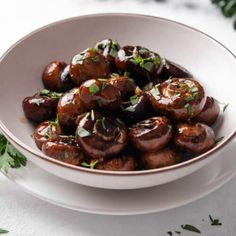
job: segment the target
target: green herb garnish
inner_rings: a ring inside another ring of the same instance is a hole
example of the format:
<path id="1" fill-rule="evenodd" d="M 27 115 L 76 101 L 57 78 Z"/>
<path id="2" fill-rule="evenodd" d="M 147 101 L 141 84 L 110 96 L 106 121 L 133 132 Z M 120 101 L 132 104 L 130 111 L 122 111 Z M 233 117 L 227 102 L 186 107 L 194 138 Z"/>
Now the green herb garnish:
<path id="1" fill-rule="evenodd" d="M 150 92 L 152 96 L 155 96 L 153 97 L 157 100 L 160 100 L 161 99 L 160 94 L 159 88 L 160 84 L 158 84 L 154 86 L 149 92 Z"/>
<path id="2" fill-rule="evenodd" d="M 7 141 L 7 140 L 1 133 L 0 136 L 0 170 L 4 172 L 5 173 L 7 173 L 10 168 L 18 168 L 26 165 L 27 161 L 26 157 L 22 154 L 14 147 L 13 147 L 11 143 Z"/>
<path id="3" fill-rule="evenodd" d="M 144 63 L 142 67 L 148 71 L 151 72 L 154 66 L 153 62 L 147 62 L 145 63 Z"/>
<path id="4" fill-rule="evenodd" d="M 170 231 L 168 231 L 167 234 L 171 236 L 174 234 Z"/>
<path id="5" fill-rule="evenodd" d="M 215 140 L 215 144 L 217 144 L 221 142 L 224 138 L 224 136 L 222 136 L 220 137 Z"/>
<path id="6" fill-rule="evenodd" d="M 100 58 L 99 55 L 95 55 L 97 56 L 91 58 L 92 61 L 96 63 L 100 62 Z"/>
<path id="7" fill-rule="evenodd" d="M 220 219 L 213 219 L 211 215 L 209 215 L 209 216 L 211 223 L 212 226 L 220 226 L 223 224 L 218 220 Z"/>
<path id="8" fill-rule="evenodd" d="M 47 90 L 48 89 L 43 89 L 40 91 L 40 94 L 41 96 L 45 96 L 51 98 L 60 99 L 64 94 L 63 93 L 59 93 Z"/>
<path id="9" fill-rule="evenodd" d="M 81 163 L 81 166 L 92 169 L 94 169 L 96 165 L 99 161 L 97 160 L 92 160 L 90 163 L 84 162 Z"/>
<path id="10" fill-rule="evenodd" d="M 125 77 L 129 78 L 131 74 L 130 72 L 125 71 L 124 73 L 124 77 Z"/>
<path id="11" fill-rule="evenodd" d="M 224 103 L 223 112 L 225 112 L 229 105 L 229 103 L 225 104 Z"/>
<path id="12" fill-rule="evenodd" d="M 110 54 L 112 57 L 116 57 L 117 56 L 118 48 L 118 43 L 116 41 L 112 41 L 111 50 L 110 49 Z"/>
<path id="13" fill-rule="evenodd" d="M 0 228 L 0 234 L 5 234 L 9 233 L 9 231 L 4 229 Z"/>
<path id="14" fill-rule="evenodd" d="M 136 109 L 137 103 L 136 105 L 132 105 L 125 108 L 124 110 L 131 112 L 135 112 L 135 107 Z"/>
<path id="15" fill-rule="evenodd" d="M 187 111 L 188 115 L 192 116 L 193 115 L 192 106 L 188 103 L 184 105 L 184 107 Z"/>
<path id="16" fill-rule="evenodd" d="M 136 95 L 135 95 L 131 97 L 130 96 L 130 101 L 132 105 L 136 105 L 138 103 L 139 99 L 140 98 Z"/>
<path id="17" fill-rule="evenodd" d="M 177 234 L 181 234 L 181 231 L 173 231 Z"/>
<path id="18" fill-rule="evenodd" d="M 78 129 L 77 134 L 80 135 L 78 136 L 82 138 L 86 137 L 91 136 L 91 133 L 87 130 L 82 127 L 79 126 Z"/>
<path id="19" fill-rule="evenodd" d="M 90 85 L 89 88 L 89 92 L 93 95 L 99 92 L 100 88 L 99 90 L 99 87 L 94 83 Z"/>
<path id="20" fill-rule="evenodd" d="M 185 230 L 197 233 L 201 234 L 201 231 L 194 226 L 189 224 L 184 224 L 186 225 L 181 225 L 181 228 Z"/>

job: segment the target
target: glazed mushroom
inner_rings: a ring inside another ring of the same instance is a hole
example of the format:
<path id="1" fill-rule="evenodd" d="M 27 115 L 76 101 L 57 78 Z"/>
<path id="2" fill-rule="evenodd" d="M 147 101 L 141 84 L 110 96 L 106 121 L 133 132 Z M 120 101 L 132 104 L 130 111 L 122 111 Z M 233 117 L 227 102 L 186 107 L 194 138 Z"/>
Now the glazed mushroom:
<path id="1" fill-rule="evenodd" d="M 161 72 L 163 67 L 163 63 L 161 57 L 156 53 L 151 51 L 146 48 L 139 46 L 125 46 L 118 51 L 118 54 L 116 58 L 116 63 L 117 69 L 123 73 L 126 71 L 130 72 L 132 77 L 137 85 L 142 88 L 146 84 L 152 80 L 153 80 L 160 77 L 159 76 Z"/>
<path id="2" fill-rule="evenodd" d="M 220 112 L 220 107 L 218 101 L 217 101 L 212 97 L 207 97 L 207 99 L 204 107 L 202 111 L 195 117 L 194 116 L 194 121 L 206 124 L 210 126 L 214 124 L 218 117 Z"/>
<path id="3" fill-rule="evenodd" d="M 109 64 L 110 70 L 110 71 L 115 72 L 116 70 L 115 59 L 120 48 L 119 44 L 114 40 L 110 39 L 104 39 L 96 44 L 95 47 L 98 51 L 101 54 L 105 57 Z"/>
<path id="4" fill-rule="evenodd" d="M 163 67 L 162 71 L 160 75 L 160 79 L 161 78 L 165 80 L 171 78 L 169 77 L 178 78 L 190 78 L 192 77 L 191 73 L 181 66 L 171 61 L 163 59 Z"/>
<path id="5" fill-rule="evenodd" d="M 127 134 L 125 126 L 117 120 L 106 117 L 102 117 L 101 115 L 96 112 L 92 111 L 82 115 L 78 117 L 77 121 L 78 125 L 76 132 L 76 138 L 80 146 L 83 150 L 85 154 L 92 158 L 98 159 L 105 158 L 105 159 L 109 157 L 118 155 L 125 147 L 127 143 Z"/>
<path id="6" fill-rule="evenodd" d="M 106 77 L 109 73 L 109 65 L 107 61 L 104 56 L 99 53 L 98 53 L 97 49 L 91 48 L 90 48 L 74 56 L 71 62 L 70 67 L 70 74 L 72 79 L 77 86 L 79 86 L 85 81 L 92 79 L 102 78 Z"/>
<path id="7" fill-rule="evenodd" d="M 58 138 L 57 140 L 49 141 L 44 142 L 42 146 L 42 152 L 46 155 L 60 161 L 70 164 L 79 166 L 83 161 L 85 157 L 83 153 L 78 145 L 75 141 L 75 137 L 65 136 L 62 138 Z"/>
<path id="8" fill-rule="evenodd" d="M 136 163 L 134 157 L 131 155 L 120 155 L 122 156 L 114 157 L 113 157 L 104 161 L 96 163 L 95 169 L 103 170 L 116 171 L 132 171 L 136 170 Z"/>
<path id="9" fill-rule="evenodd" d="M 67 133 L 71 133 L 75 131 L 76 127 L 76 123 L 75 123 L 77 116 L 85 112 L 86 110 L 80 98 L 79 90 L 80 89 L 76 88 L 64 94 L 64 96 L 59 100 L 57 108 L 57 112 L 59 120 L 59 122 L 63 130 Z"/>
<path id="10" fill-rule="evenodd" d="M 53 61 L 49 63 L 44 70 L 42 78 L 43 83 L 46 89 L 59 92 L 64 92 L 68 91 L 73 88 L 74 84 L 72 80 L 71 79 L 69 71 L 69 65 L 68 65 L 63 61 Z"/>
<path id="11" fill-rule="evenodd" d="M 160 150 L 166 146 L 171 139 L 172 138 L 173 130 L 169 120 L 165 117 L 161 117 L 153 117 L 137 123 L 131 127 L 129 135 L 131 143 L 132 143 L 134 147 L 141 151 L 146 152 L 154 152 Z"/>
<path id="12" fill-rule="evenodd" d="M 132 124 L 139 121 L 143 120 L 152 116 L 154 116 L 154 111 L 150 102 L 147 94 L 145 93 L 144 93 L 140 96 L 135 95 L 129 98 L 129 101 L 122 102 L 122 109 L 120 114 L 122 118 L 126 124 Z"/>
<path id="13" fill-rule="evenodd" d="M 120 91 L 122 100 L 126 100 L 129 96 L 130 97 L 135 94 L 135 90 L 137 86 L 136 85 L 133 79 L 129 77 L 124 75 L 125 76 L 121 76 L 118 74 L 112 74 L 109 79 L 109 83 L 113 85 L 115 87 Z"/>
<path id="14" fill-rule="evenodd" d="M 43 149 L 42 148 L 43 143 L 47 141 L 56 139 L 62 132 L 59 125 L 57 121 L 56 122 L 50 121 L 45 121 L 37 126 L 34 132 L 34 139 L 36 144 L 39 149 Z"/>
<path id="15" fill-rule="evenodd" d="M 48 90 L 43 89 L 41 92 L 37 93 L 33 96 L 27 97 L 23 100 L 22 104 L 25 115 L 28 119 L 36 123 L 40 123 L 44 121 L 52 119 L 56 117 L 56 110 L 58 102 L 58 100 L 64 95 L 61 93 L 57 93 L 51 92 Z"/>
<path id="16" fill-rule="evenodd" d="M 215 143 L 215 136 L 214 132 L 211 127 L 208 126 L 204 124 L 200 123 L 192 124 L 185 123 L 177 125 L 176 129 L 177 129 L 176 133 L 175 142 L 176 145 L 185 150 L 188 150 L 196 153 L 199 154 L 203 153 L 209 150 L 214 147 Z"/>
<path id="17" fill-rule="evenodd" d="M 102 108 L 110 110 L 115 110 L 119 108 L 121 104 L 121 94 L 119 90 L 116 87 L 109 83 L 110 82 L 106 79 L 99 79 L 95 80 L 88 80 L 81 85 L 80 88 L 80 97 L 83 103 L 87 109 Z"/>
<path id="18" fill-rule="evenodd" d="M 174 79 L 169 79 L 164 82 L 153 87 L 148 93 L 150 97 L 150 100 L 154 109 L 159 112 L 170 115 L 173 118 L 179 120 L 185 120 L 191 118 L 195 116 L 201 112 L 206 102 L 206 98 L 204 90 L 200 83 L 190 78 L 172 78 Z"/>
<path id="19" fill-rule="evenodd" d="M 171 148 L 167 147 L 168 148 L 165 148 L 156 152 L 147 152 L 142 154 L 141 158 L 143 163 L 147 170 L 148 169 L 152 169 L 165 167 L 170 166 L 176 164 L 180 162 L 181 158 L 178 152 Z"/>

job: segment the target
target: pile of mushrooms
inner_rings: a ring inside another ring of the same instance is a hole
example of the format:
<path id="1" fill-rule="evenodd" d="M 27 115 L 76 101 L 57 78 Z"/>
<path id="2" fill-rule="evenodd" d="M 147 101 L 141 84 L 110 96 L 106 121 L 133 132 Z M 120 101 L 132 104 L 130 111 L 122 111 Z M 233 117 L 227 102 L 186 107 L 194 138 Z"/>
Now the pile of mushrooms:
<path id="1" fill-rule="evenodd" d="M 160 168 L 176 164 L 206 152 L 213 148 L 216 144 L 214 131 L 211 127 L 215 122 L 220 112 L 219 104 L 214 98 L 206 96 L 204 88 L 186 69 L 162 57 L 158 54 L 146 48 L 139 46 L 128 46 L 122 47 L 115 41 L 110 38 L 97 43 L 93 48 L 89 48 L 75 55 L 68 64 L 63 61 L 53 61 L 46 66 L 42 74 L 43 89 L 32 96 L 25 98 L 22 103 L 25 116 L 36 125 L 34 139 L 37 146 L 44 154 L 55 159 L 69 164 L 102 170 L 129 171 Z"/>

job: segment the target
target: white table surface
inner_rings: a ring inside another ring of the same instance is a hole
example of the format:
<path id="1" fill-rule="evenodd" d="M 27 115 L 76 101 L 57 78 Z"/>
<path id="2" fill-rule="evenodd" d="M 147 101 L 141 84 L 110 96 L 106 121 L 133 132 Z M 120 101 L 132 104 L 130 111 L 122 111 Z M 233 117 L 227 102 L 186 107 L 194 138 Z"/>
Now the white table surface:
<path id="1" fill-rule="evenodd" d="M 236 222 L 236 177 L 220 189 L 202 199 L 188 205 L 164 212 L 153 214 L 138 216 L 102 216 L 80 213 L 54 206 L 37 199 L 23 191 L 0 174 L 0 228 L 5 228 L 11 232 L 6 235 L 19 236 L 29 236 L 33 235 L 40 236 L 48 235 L 65 236 L 81 235 L 86 236 L 92 235 L 103 236 L 129 235 L 142 236 L 146 235 L 165 236 L 167 231 L 178 229 L 181 224 L 189 223 L 201 227 L 204 236 L 235 236 Z M 34 1 L 20 0 L 1 0 L 0 5 L 0 55 L 16 41 L 29 32 L 41 26 L 61 19 L 84 14 L 102 12 L 129 12 L 147 14 L 164 17 L 185 23 L 201 30 L 211 35 L 224 44 L 236 54 L 236 33 L 233 29 L 231 20 L 223 18 L 220 13 L 210 2 L 210 0 L 168 0 L 166 4 L 152 0 L 47 0 Z M 222 227 L 210 227 L 206 222 L 209 214 L 220 218 L 223 223 Z M 186 232 L 180 235 L 188 236 L 197 234 Z"/>

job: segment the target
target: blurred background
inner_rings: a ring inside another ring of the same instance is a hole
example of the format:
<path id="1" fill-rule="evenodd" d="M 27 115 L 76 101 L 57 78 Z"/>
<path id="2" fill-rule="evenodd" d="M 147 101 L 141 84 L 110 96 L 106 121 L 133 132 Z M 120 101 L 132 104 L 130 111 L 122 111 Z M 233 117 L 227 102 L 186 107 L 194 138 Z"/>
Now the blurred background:
<path id="1" fill-rule="evenodd" d="M 151 15 L 168 18 L 174 20 L 184 23 L 199 29 L 211 35 L 236 52 L 236 32 L 233 27 L 234 17 L 230 18 L 223 17 L 233 15 L 236 11 L 236 0 L 151 0 L 56 0 L 49 1 L 45 0 L 38 1 L 20 0 L 8 0 L 0 2 L 0 17 L 1 37 L 0 52 L 2 52 L 10 46 L 17 40 L 26 34 L 35 29 L 49 23 L 66 18 L 84 14 L 111 12 L 125 12 L 146 14 Z M 222 11 L 220 5 L 223 9 L 224 14 L 223 16 Z M 16 20 L 17 22 L 17 29 L 16 26 Z"/>

